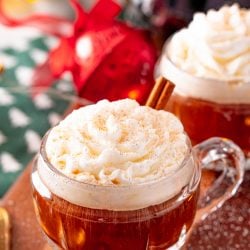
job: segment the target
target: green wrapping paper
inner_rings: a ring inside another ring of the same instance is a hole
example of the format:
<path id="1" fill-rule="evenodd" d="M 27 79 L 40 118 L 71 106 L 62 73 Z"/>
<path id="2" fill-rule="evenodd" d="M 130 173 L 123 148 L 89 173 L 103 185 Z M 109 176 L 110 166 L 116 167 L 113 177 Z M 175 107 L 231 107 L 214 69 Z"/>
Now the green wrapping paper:
<path id="1" fill-rule="evenodd" d="M 61 116 L 69 104 L 70 100 L 63 97 L 60 93 L 65 92 L 72 95 L 73 91 L 69 79 L 62 80 L 54 85 L 54 89 L 42 92 L 34 97 L 30 91 L 31 79 L 34 68 L 39 64 L 46 60 L 48 50 L 55 45 L 57 41 L 50 37 L 46 37 L 36 30 L 32 28 L 6 28 L 0 24 L 0 33 L 1 37 L 0 46 L 0 62 L 4 64 L 5 69 L 4 73 L 0 76 L 0 198 L 4 194 L 31 160 L 39 148 L 41 138 L 48 129 L 59 121 Z"/>

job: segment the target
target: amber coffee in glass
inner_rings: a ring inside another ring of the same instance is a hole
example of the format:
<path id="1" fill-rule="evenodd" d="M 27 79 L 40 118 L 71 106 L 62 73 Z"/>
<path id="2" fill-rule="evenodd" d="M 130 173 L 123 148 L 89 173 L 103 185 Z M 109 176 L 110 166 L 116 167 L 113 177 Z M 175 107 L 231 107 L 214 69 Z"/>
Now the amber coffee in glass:
<path id="1" fill-rule="evenodd" d="M 40 152 L 35 161 L 32 175 L 33 195 L 35 207 L 39 222 L 43 230 L 54 246 L 65 249 L 114 250 L 136 249 L 140 250 L 153 249 L 167 249 L 171 247 L 181 247 L 185 242 L 187 234 L 197 214 L 203 218 L 235 193 L 243 177 L 244 156 L 240 149 L 230 141 L 214 138 L 203 143 L 192 149 L 189 139 L 186 135 L 180 122 L 170 113 L 163 111 L 157 111 L 148 107 L 139 106 L 134 100 L 122 100 L 114 102 L 103 101 L 76 111 L 46 134 L 42 142 Z M 232 183 L 228 186 L 222 196 L 212 201 L 209 206 L 197 211 L 197 205 L 202 165 L 216 168 L 218 162 L 226 169 L 230 169 Z"/>
<path id="2" fill-rule="evenodd" d="M 177 33 L 166 42 L 157 70 L 159 74 L 174 82 L 176 86 L 174 93 L 171 98 L 167 109 L 178 116 L 183 124 L 186 131 L 194 144 L 198 143 L 212 136 L 219 136 L 232 139 L 235 142 L 245 151 L 248 156 L 250 152 L 250 74 L 249 51 L 249 38 L 250 22 L 247 18 L 250 14 L 250 10 L 242 9 L 237 5 L 225 6 L 218 10 L 211 10 L 206 14 L 197 13 L 188 28 L 184 29 Z"/>

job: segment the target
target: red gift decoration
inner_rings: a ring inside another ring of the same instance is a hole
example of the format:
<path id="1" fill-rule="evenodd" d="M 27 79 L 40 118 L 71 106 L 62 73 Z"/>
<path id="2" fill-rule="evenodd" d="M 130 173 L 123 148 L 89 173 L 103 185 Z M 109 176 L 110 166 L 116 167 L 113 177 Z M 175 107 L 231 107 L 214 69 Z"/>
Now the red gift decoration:
<path id="1" fill-rule="evenodd" d="M 73 77 L 75 87 L 79 96 L 95 101 L 105 98 L 110 100 L 114 100 L 129 97 L 137 100 L 141 103 L 145 102 L 154 84 L 153 72 L 155 63 L 157 58 L 157 53 L 150 36 L 145 30 L 140 30 L 130 26 L 116 19 L 117 15 L 121 12 L 121 6 L 111 0 L 99 0 L 89 13 L 86 12 L 77 0 L 71 0 L 71 3 L 75 10 L 77 15 L 76 21 L 72 25 L 72 31 L 70 35 L 62 35 L 59 46 L 50 52 L 47 62 L 36 69 L 33 81 L 33 86 L 49 86 L 65 72 L 70 71 Z M 59 33 L 63 34 L 63 30 L 59 30 L 53 34 Z M 47 25 L 50 25 L 48 21 Z"/>

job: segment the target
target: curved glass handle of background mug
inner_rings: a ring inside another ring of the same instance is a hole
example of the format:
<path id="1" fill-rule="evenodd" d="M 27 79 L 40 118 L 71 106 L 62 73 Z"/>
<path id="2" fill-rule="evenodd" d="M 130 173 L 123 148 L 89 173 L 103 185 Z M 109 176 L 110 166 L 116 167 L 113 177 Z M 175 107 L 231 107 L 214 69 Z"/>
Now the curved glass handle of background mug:
<path id="1" fill-rule="evenodd" d="M 198 207 L 193 226 L 195 226 L 207 217 L 211 213 L 215 211 L 223 205 L 225 201 L 232 197 L 235 194 L 243 180 L 244 175 L 245 159 L 244 154 L 240 148 L 234 143 L 230 140 L 222 138 L 217 137 L 213 137 L 197 145 L 193 148 L 196 158 L 201 165 L 203 174 L 201 175 L 206 175 L 210 181 L 212 180 L 212 185 L 206 190 L 204 195 L 202 195 L 203 189 L 201 189 L 201 197 L 198 203 Z"/>

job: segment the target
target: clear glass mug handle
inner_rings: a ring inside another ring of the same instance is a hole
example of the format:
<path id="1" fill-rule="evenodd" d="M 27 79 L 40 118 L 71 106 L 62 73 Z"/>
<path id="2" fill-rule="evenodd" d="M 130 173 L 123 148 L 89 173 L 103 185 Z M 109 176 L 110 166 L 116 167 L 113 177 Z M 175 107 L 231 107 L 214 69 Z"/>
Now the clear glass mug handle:
<path id="1" fill-rule="evenodd" d="M 234 143 L 231 140 L 217 137 L 213 137 L 195 146 L 193 150 L 195 157 L 201 165 L 203 173 L 205 172 L 209 178 L 212 183 L 203 196 L 202 195 L 199 201 L 195 219 L 193 224 L 193 228 L 200 222 L 205 219 L 208 215 L 216 210 L 222 206 L 227 199 L 231 198 L 235 194 L 243 180 L 244 174 L 245 163 L 245 159 L 244 154 L 240 148 Z"/>

